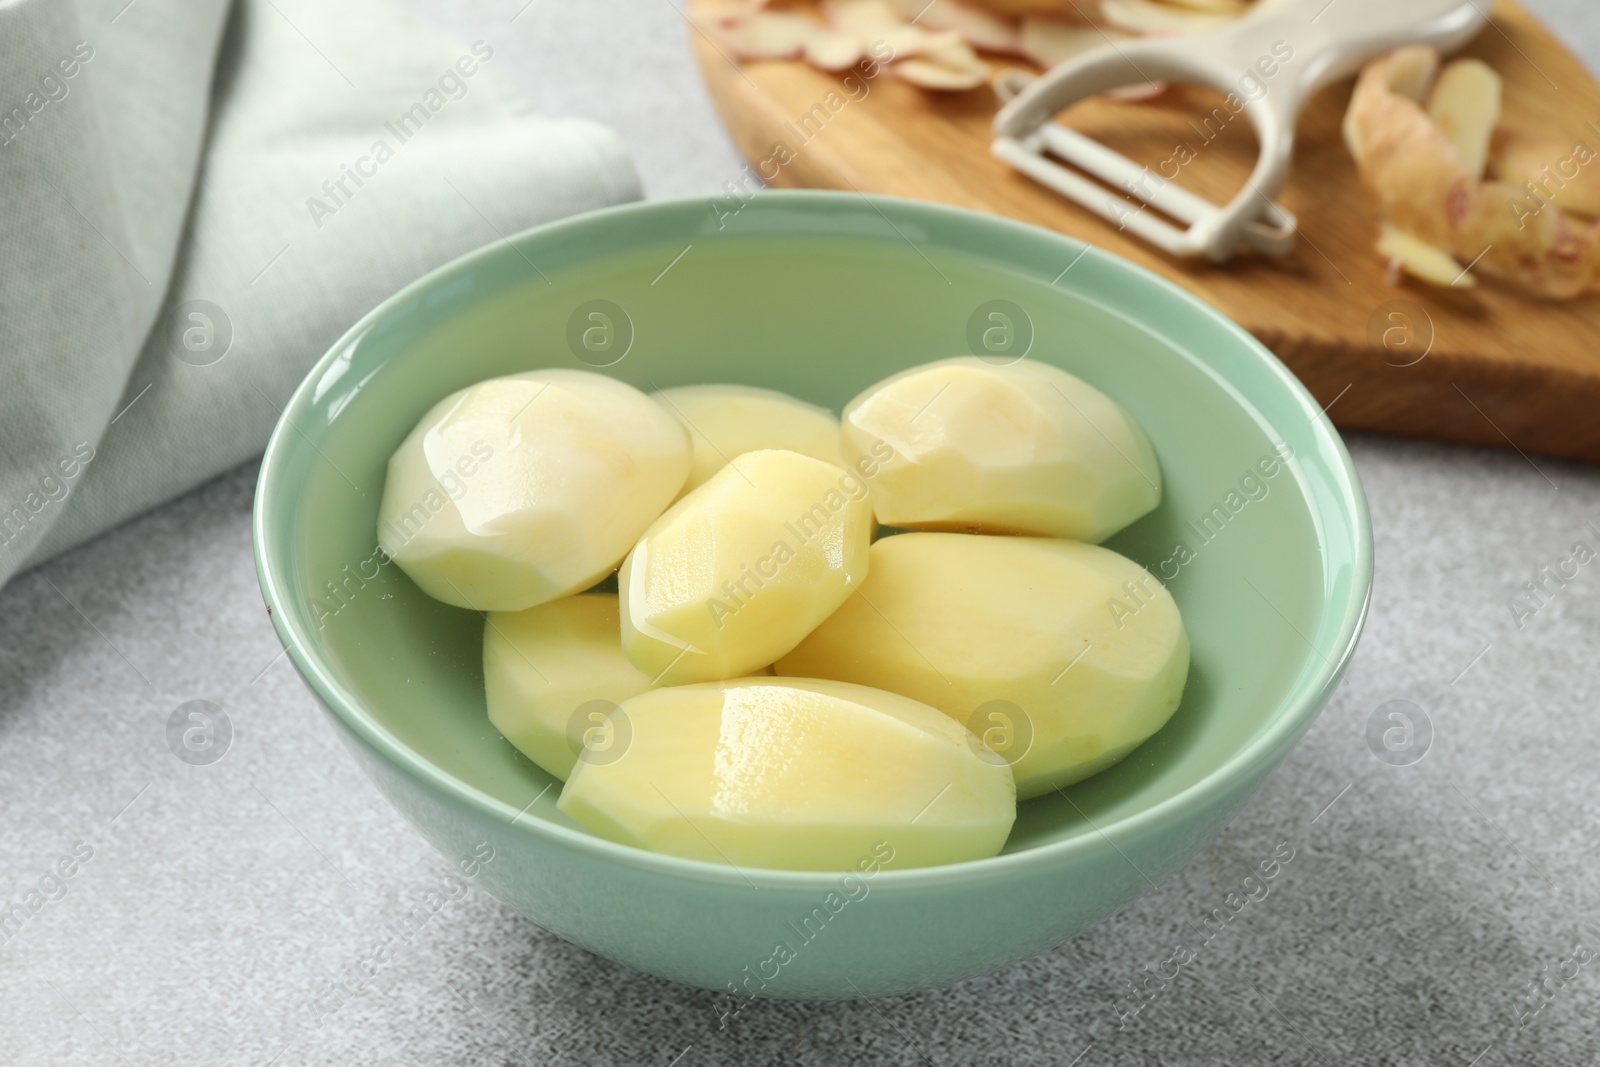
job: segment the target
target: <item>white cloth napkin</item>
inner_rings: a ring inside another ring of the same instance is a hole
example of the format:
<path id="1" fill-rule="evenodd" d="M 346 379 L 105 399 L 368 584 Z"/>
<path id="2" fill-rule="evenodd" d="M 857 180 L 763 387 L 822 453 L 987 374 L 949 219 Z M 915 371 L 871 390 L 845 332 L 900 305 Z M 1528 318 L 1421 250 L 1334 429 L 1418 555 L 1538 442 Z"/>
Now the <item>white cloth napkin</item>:
<path id="1" fill-rule="evenodd" d="M 375 0 L 24 0 L 0 6 L 0 581 L 259 453 L 288 395 L 316 358 L 357 318 L 408 281 L 468 250 L 547 220 L 640 197 L 638 178 L 619 140 L 595 123 L 539 115 L 511 86 L 493 40 L 451 43 Z"/>

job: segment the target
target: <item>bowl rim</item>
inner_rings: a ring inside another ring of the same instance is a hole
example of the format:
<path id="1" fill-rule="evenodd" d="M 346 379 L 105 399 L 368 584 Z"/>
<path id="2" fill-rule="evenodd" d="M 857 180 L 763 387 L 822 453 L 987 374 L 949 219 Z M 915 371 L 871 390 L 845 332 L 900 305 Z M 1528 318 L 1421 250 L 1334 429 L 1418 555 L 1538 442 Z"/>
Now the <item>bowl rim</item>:
<path id="1" fill-rule="evenodd" d="M 823 190 L 768 190 L 759 195 L 797 207 L 829 207 L 864 200 L 879 213 L 922 214 L 972 221 L 1024 237 L 1059 241 L 1070 255 L 1090 250 L 1137 282 L 1208 317 L 1258 360 L 1304 416 L 1325 454 L 1335 460 L 1333 486 L 1353 525 L 1350 594 L 1342 604 L 1325 603 L 1324 611 L 1340 611 L 1334 653 L 1308 648 L 1309 675 L 1304 669 L 1261 731 L 1227 759 L 1172 796 L 1102 826 L 1084 816 L 1092 833 L 1081 833 L 1013 853 L 941 866 L 880 870 L 872 876 L 875 886 L 924 889 L 993 879 L 1069 861 L 1102 840 L 1117 848 L 1114 835 L 1128 839 L 1154 830 L 1183 810 L 1211 807 L 1242 783 L 1265 775 L 1300 737 L 1330 698 L 1351 660 L 1370 606 L 1373 571 L 1373 535 L 1364 491 L 1347 448 L 1307 389 L 1272 352 L 1230 318 L 1180 286 L 1116 254 L 1061 233 L 1008 218 L 909 198 Z M 522 243 L 584 229 L 602 220 L 703 210 L 703 197 L 683 197 L 631 202 L 547 222 L 485 244 L 423 274 L 369 310 L 314 363 L 283 408 L 261 459 L 252 516 L 252 538 L 259 583 L 275 630 L 300 675 L 342 726 L 400 773 L 456 804 L 500 820 L 542 842 L 684 881 L 748 887 L 825 892 L 851 871 L 810 871 L 730 866 L 651 852 L 540 819 L 522 819 L 515 807 L 444 771 L 386 730 L 316 657 L 287 611 L 270 609 L 291 600 L 289 567 L 279 565 L 280 542 L 271 527 L 278 506 L 280 471 L 299 442 L 301 420 L 312 403 L 314 387 L 331 363 L 395 310 L 450 279 L 496 257 L 518 252 Z M 1214 366 L 1208 371 L 1230 385 Z"/>

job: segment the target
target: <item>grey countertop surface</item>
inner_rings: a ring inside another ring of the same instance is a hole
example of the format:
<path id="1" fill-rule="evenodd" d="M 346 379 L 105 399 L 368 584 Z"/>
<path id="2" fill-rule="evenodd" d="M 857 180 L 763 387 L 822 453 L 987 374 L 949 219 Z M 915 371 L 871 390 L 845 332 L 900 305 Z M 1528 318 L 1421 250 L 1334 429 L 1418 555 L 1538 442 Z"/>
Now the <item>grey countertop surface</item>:
<path id="1" fill-rule="evenodd" d="M 1510 608 L 1526 583 L 1585 544 L 1600 551 L 1600 470 L 1517 454 L 1354 435 L 1349 442 L 1371 503 L 1378 567 L 1368 630 L 1346 681 L 1307 736 L 1242 815 L 1179 873 L 1115 918 L 1035 960 L 943 990 L 867 1002 L 757 1004 L 719 1030 L 720 997 L 631 972 L 549 935 L 477 889 L 445 908 L 404 943 L 367 989 L 326 1019 L 313 1006 L 319 985 L 382 938 L 386 918 L 416 906 L 448 867 L 359 774 L 284 657 L 261 607 L 249 541 L 254 467 L 238 470 L 12 582 L 0 598 L 0 903 L 40 903 L 0 938 L 0 1060 L 25 1064 L 627 1064 L 770 1063 L 1219 1064 L 1592 1065 L 1600 1061 L 1600 730 L 1600 560 L 1588 563 L 1531 617 Z M 679 16 L 665 0 L 524 0 L 406 0 L 423 18 L 465 38 L 491 38 L 540 108 L 599 117 L 627 138 L 652 196 L 714 194 L 741 166 L 698 83 Z M 1106 1024 L 1127 981 L 1167 955 L 1177 926 L 1212 909 L 1257 862 L 1286 840 L 1298 855 L 1272 890 L 1124 1030 Z M 175 760 L 165 738 L 172 709 L 195 698 L 221 705 L 234 731 L 224 759 L 203 767 Z M 1393 700 L 1412 701 L 1432 726 L 1425 757 L 1407 767 L 1380 763 L 1367 743 L 1369 721 Z M 1591 60 L 1600 58 L 1600 19 L 1588 0 L 1531 2 Z"/>

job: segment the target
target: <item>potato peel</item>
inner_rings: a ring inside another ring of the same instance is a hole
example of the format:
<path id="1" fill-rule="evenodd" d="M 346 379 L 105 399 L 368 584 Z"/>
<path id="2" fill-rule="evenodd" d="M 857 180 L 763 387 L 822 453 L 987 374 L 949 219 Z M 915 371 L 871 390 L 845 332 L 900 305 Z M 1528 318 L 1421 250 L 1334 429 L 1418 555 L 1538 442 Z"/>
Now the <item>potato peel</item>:
<path id="1" fill-rule="evenodd" d="M 1017 55 L 1021 49 L 1018 26 L 991 12 L 960 3 L 956 0 L 895 0 L 895 7 L 904 18 L 932 30 L 945 30 L 957 32 L 973 47 L 990 52 Z"/>
<path id="2" fill-rule="evenodd" d="M 909 25 L 908 21 L 885 0 L 823 0 L 822 9 L 830 26 L 839 31 L 856 34 L 870 34 L 883 28 Z"/>
<path id="3" fill-rule="evenodd" d="M 1108 40 L 1117 41 L 1129 39 L 1127 35 L 1114 31 L 1103 31 L 1097 28 L 1069 23 L 1056 18 L 1028 17 L 1022 21 L 1020 32 L 1020 46 L 1024 55 L 1042 67 L 1049 68 L 1105 44 Z"/>
<path id="4" fill-rule="evenodd" d="M 1012 17 L 1045 16 L 1086 25 L 1099 20 L 1099 0 L 974 0 L 987 9 Z"/>
<path id="5" fill-rule="evenodd" d="M 1501 179 L 1481 180 L 1451 138 L 1421 106 L 1438 70 L 1438 54 L 1429 46 L 1407 46 L 1371 62 L 1359 76 L 1343 126 L 1344 136 L 1381 219 L 1394 229 L 1465 263 L 1474 263 L 1478 272 L 1547 299 L 1568 299 L 1600 288 L 1600 224 L 1578 222 L 1552 205 Z"/>
<path id="6" fill-rule="evenodd" d="M 1226 22 L 1269 0 L 823 0 L 818 6 L 822 23 L 794 10 L 774 10 L 767 0 L 701 0 L 689 13 L 694 24 L 737 60 L 801 59 L 824 71 L 843 71 L 885 48 L 892 57 L 889 68 L 910 83 L 936 91 L 965 91 L 987 83 L 992 73 L 977 52 L 1020 56 L 1048 68 L 1108 39 L 1124 39 L 1142 34 L 1167 35 L 1198 32 Z M 1164 82 L 1116 89 L 1107 95 L 1126 101 L 1146 100 L 1165 91 Z"/>
<path id="7" fill-rule="evenodd" d="M 894 58 L 892 69 L 911 84 L 938 91 L 967 91 L 989 82 L 991 71 L 977 51 L 1018 56 L 1049 68 L 1111 38 L 1126 38 L 1144 34 L 1190 34 L 1223 24 L 1270 0 L 821 0 L 822 23 L 791 10 L 773 11 L 768 0 L 701 0 L 689 13 L 695 25 L 737 59 L 802 59 L 821 70 L 845 70 L 884 47 Z M 1165 82 L 1116 89 L 1108 95 L 1123 101 L 1143 101 L 1166 91 Z"/>
<path id="8" fill-rule="evenodd" d="M 1540 201 L 1558 205 L 1565 210 L 1592 217 L 1600 216 L 1600 168 L 1594 165 L 1600 154 L 1590 141 L 1578 140 L 1571 143 L 1549 140 L 1535 140 L 1513 135 L 1502 135 L 1494 142 L 1490 160 L 1495 176 L 1509 184 L 1520 186 L 1535 205 Z"/>
<path id="9" fill-rule="evenodd" d="M 1231 22 L 1235 16 L 1152 0 L 1102 0 L 1101 11 L 1104 19 L 1110 26 L 1130 33 L 1147 35 L 1194 34 L 1217 28 Z"/>
<path id="10" fill-rule="evenodd" d="M 864 54 L 863 43 L 855 36 L 842 32 L 826 29 L 820 29 L 808 37 L 803 45 L 804 58 L 815 67 L 827 71 L 840 71 L 852 67 L 862 59 Z"/>
<path id="11" fill-rule="evenodd" d="M 818 27 L 812 20 L 791 13 L 771 12 L 744 5 L 728 5 L 690 12 L 694 25 L 714 38 L 740 59 L 793 59 L 801 56 L 809 39 L 817 32 Z"/>
<path id="12" fill-rule="evenodd" d="M 914 58 L 895 63 L 890 69 L 903 80 L 924 88 L 946 91 L 962 91 L 974 89 L 987 84 L 990 72 L 986 64 L 969 67 L 955 67 L 929 59 Z"/>

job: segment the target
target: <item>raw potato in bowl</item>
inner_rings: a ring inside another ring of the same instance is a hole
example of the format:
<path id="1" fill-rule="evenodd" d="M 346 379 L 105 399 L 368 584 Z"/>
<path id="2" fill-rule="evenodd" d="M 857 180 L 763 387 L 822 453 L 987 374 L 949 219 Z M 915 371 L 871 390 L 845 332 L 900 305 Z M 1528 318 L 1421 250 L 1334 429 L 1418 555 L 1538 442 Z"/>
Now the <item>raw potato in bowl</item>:
<path id="1" fill-rule="evenodd" d="M 1160 471 L 1148 438 L 1121 406 L 1091 385 L 1055 367 L 1025 360 L 1000 367 L 979 357 L 960 357 L 912 368 L 871 387 L 848 404 L 843 415 L 843 451 L 850 462 L 889 451 L 870 484 L 875 516 L 885 525 L 907 528 L 1066 537 L 1099 542 L 1156 507 L 1160 499 Z"/>
<path id="2" fill-rule="evenodd" d="M 619 572 L 623 645 L 634 664 L 653 678 L 671 685 L 751 674 L 788 651 L 847 598 L 866 573 L 872 518 L 861 479 L 833 464 L 785 450 L 764 450 L 745 454 L 674 505 L 645 532 Z"/>
<path id="3" fill-rule="evenodd" d="M 1076 782 L 1115 764 L 1166 723 L 1179 704 L 1189 665 L 1189 643 L 1175 602 L 1144 568 L 1108 549 L 1073 541 L 911 532 L 875 542 L 867 580 L 856 595 L 775 666 L 780 676 L 833 678 L 905 694 L 938 708 L 984 737 L 1014 768 L 1019 798 L 1027 799 Z"/>
<path id="4" fill-rule="evenodd" d="M 624 702 L 616 716 L 626 717 L 630 746 L 618 759 L 579 763 L 557 802 L 561 810 L 601 837 L 673 855 L 743 866 L 803 870 L 848 870 L 887 845 L 898 867 L 926 866 L 989 857 L 1000 851 L 1016 815 L 1011 769 L 958 725 L 925 704 L 885 691 L 830 681 L 746 677 L 731 681 L 657 689 Z"/>
<path id="5" fill-rule="evenodd" d="M 634 667 L 621 649 L 618 596 L 606 593 L 590 593 L 563 598 L 519 612 L 490 612 L 485 620 L 483 659 L 488 718 L 508 741 L 550 774 L 565 780 L 582 751 L 593 746 L 593 731 L 603 729 L 603 718 L 615 705 L 652 687 L 651 678 Z"/>
<path id="6" fill-rule="evenodd" d="M 425 415 L 391 458 L 378 520 L 379 545 L 419 587 L 439 601 L 476 610 L 519 611 L 590 587 L 615 569 L 644 529 L 678 493 L 690 469 L 691 451 L 687 433 L 662 407 L 629 385 L 595 372 L 551 369 L 487 380 L 448 396 Z"/>
<path id="7" fill-rule="evenodd" d="M 680 495 L 695 489 L 737 457 L 755 450 L 784 449 L 840 465 L 839 420 L 830 412 L 774 390 L 728 384 L 708 384 L 665 389 L 651 395 L 683 423 L 691 437 L 693 452 L 691 471 Z"/>
<path id="8" fill-rule="evenodd" d="M 1002 850 L 1021 800 L 1062 788 L 1113 765 L 1158 730 L 1177 708 L 1189 669 L 1189 642 L 1172 597 L 1140 565 L 1096 544 L 1150 511 L 1160 500 L 1160 471 L 1148 437 L 1121 406 L 1086 382 L 1047 364 L 954 358 L 911 368 L 864 390 L 842 417 L 770 390 L 724 385 L 676 387 L 651 396 L 594 372 L 545 370 L 492 379 L 449 396 L 425 416 L 392 457 L 379 519 L 385 549 L 423 590 L 445 602 L 484 610 L 482 659 L 487 717 L 504 738 L 549 774 L 566 781 L 558 807 L 596 836 L 706 862 L 800 870 L 850 870 L 872 855 L 906 868 L 984 859 Z M 922 532 L 893 532 L 874 543 L 877 521 Z M 593 590 L 619 564 L 616 593 Z"/>

